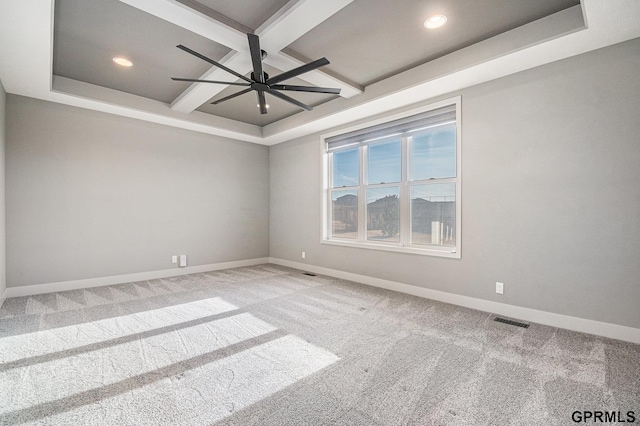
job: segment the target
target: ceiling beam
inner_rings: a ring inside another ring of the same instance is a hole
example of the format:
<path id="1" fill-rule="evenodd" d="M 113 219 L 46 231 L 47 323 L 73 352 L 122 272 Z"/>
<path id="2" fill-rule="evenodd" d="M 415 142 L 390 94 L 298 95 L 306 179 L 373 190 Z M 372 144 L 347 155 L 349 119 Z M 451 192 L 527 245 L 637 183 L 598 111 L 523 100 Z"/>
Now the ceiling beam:
<path id="1" fill-rule="evenodd" d="M 122 2 L 171 23 L 186 29 L 194 33 L 234 50 L 248 52 L 248 48 L 245 34 L 229 26 L 174 0 L 119 0 Z"/>
<path id="2" fill-rule="evenodd" d="M 340 10 L 349 4 L 354 0 L 301 0 L 297 1 L 291 1 L 270 18 L 254 32 L 260 37 L 261 48 L 269 53 L 263 62 L 283 71 L 295 68 L 304 64 L 304 63 L 281 51 L 295 41 Z M 349 83 L 325 73 L 320 70 L 316 70 L 297 77 L 307 82 L 322 87 L 335 87 L 341 89 L 340 96 L 347 98 L 363 93 L 363 89 L 355 84 Z"/>
<path id="3" fill-rule="evenodd" d="M 640 37 L 640 2 L 624 0 L 581 0 L 588 26 L 577 25 L 581 15 L 572 17 L 573 9 L 534 22 L 371 85 L 362 96 L 326 103 L 308 113 L 294 115 L 262 128 L 196 111 L 187 115 L 172 110 L 164 103 L 78 82 L 66 82 L 60 78 L 54 78 L 54 88 L 51 90 L 51 65 L 53 42 L 53 0 L 4 0 L 0 22 L 0 79 L 7 93 L 44 100 L 231 138 L 239 140 L 270 145 L 324 130 L 395 109 L 401 108 L 488 81 L 610 45 Z M 569 18 L 574 24 L 569 23 L 563 32 L 563 17 Z M 551 35 L 548 30 L 550 26 L 555 28 Z"/>
<path id="4" fill-rule="evenodd" d="M 171 109 L 178 112 L 189 113 L 203 105 L 219 93 L 229 86 L 222 84 L 210 84 L 194 83 L 185 91 L 178 96 L 171 104 Z M 234 51 L 231 51 L 218 62 L 233 70 L 243 73 L 251 69 L 251 64 L 250 57 L 246 54 Z M 197 79 L 220 81 L 236 81 L 237 77 L 233 76 L 227 72 L 217 67 L 213 66 Z"/>
<path id="5" fill-rule="evenodd" d="M 355 83 L 349 83 L 339 78 L 335 77 L 320 70 L 306 73 L 296 78 L 298 78 L 319 87 L 329 87 L 341 89 L 340 96 L 344 98 L 349 98 L 363 93 L 364 89 Z M 296 68 L 306 63 L 299 60 L 281 51 L 268 55 L 263 62 L 279 70 L 288 70 Z"/>
<path id="6" fill-rule="evenodd" d="M 354 0 L 292 0 L 273 16 L 266 21 L 255 33 L 261 37 L 261 48 L 268 52 L 268 59 L 264 62 L 284 71 L 298 66 L 303 63 L 279 52 Z M 122 2 L 193 32 L 235 50 L 218 62 L 242 74 L 248 73 L 251 69 L 247 40 L 245 34 L 198 11 L 192 9 L 174 0 L 119 0 Z M 173 101 L 171 107 L 174 111 L 188 113 L 196 109 L 222 91 L 227 86 L 195 83 Z M 349 97 L 362 93 L 362 88 L 316 70 L 299 77 L 315 85 L 336 87 L 341 89 L 341 96 Z M 228 78 L 228 74 L 214 66 L 198 79 L 220 79 Z"/>
<path id="7" fill-rule="evenodd" d="M 259 36 L 261 40 L 261 48 L 269 53 L 278 52 L 286 47 L 320 24 L 352 2 L 354 0 L 298 0 L 289 2 L 255 31 L 255 34 Z"/>
<path id="8" fill-rule="evenodd" d="M 246 60 L 249 53 L 246 34 L 202 13 L 174 0 L 119 0 L 122 2 L 171 23 L 172 23 L 233 50 L 218 62 L 231 69 L 244 73 L 250 69 L 250 61 Z M 228 86 L 222 85 L 207 85 L 194 83 L 171 103 L 171 109 L 177 112 L 190 113 L 205 103 Z M 214 66 L 197 78 L 201 79 L 222 80 L 229 79 L 230 74 Z M 237 80 L 234 76 L 232 81 Z"/>
<path id="9" fill-rule="evenodd" d="M 99 86 L 62 77 L 53 76 L 53 88 L 47 95 L 46 100 L 59 103 L 138 119 L 142 120 L 215 135 L 248 141 L 261 144 L 262 136 L 262 129 L 258 126 L 229 119 L 198 111 L 194 111 L 187 116 L 171 110 L 166 103 Z"/>

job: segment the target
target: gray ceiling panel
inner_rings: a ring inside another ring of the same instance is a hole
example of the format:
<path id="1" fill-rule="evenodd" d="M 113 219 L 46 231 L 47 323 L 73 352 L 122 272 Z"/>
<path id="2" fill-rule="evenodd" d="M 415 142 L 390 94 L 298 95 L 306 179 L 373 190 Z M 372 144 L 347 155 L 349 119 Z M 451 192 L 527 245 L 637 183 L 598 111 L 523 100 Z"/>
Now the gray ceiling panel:
<path id="1" fill-rule="evenodd" d="M 356 0 L 287 47 L 309 58 L 327 56 L 331 61 L 331 70 L 353 81 L 365 86 L 465 47 L 572 6 L 579 4 L 579 0 L 465 0 L 446 1 L 440 0 L 421 1 L 410 0 Z M 445 27 L 428 31 L 423 24 L 428 17 L 441 13 L 449 17 Z"/>
<path id="2" fill-rule="evenodd" d="M 53 74 L 168 103 L 189 87 L 188 83 L 173 82 L 169 77 L 181 77 L 196 78 L 210 68 L 208 64 L 176 48 L 176 44 L 183 44 L 215 60 L 219 59 L 229 52 L 227 48 L 116 0 L 57 0 L 55 4 L 54 53 Z M 124 56 L 133 61 L 134 67 L 124 68 L 113 63 L 112 58 L 119 55 Z"/>
<path id="3" fill-rule="evenodd" d="M 270 17 L 288 3 L 288 0 L 245 0 L 239 1 L 217 0 L 190 0 L 201 4 L 214 11 L 221 14 L 234 21 L 254 31 Z"/>
<path id="4" fill-rule="evenodd" d="M 355 0 L 289 45 L 286 50 L 294 56 L 315 59 L 326 57 L 332 62 L 325 70 L 365 87 L 381 80 L 491 37 L 578 4 L 579 0 Z M 180 43 L 217 61 L 229 52 L 228 48 L 117 0 L 56 0 L 55 5 L 53 74 L 167 103 L 172 102 L 189 87 L 189 83 L 171 81 L 169 77 L 198 78 L 212 65 L 174 47 Z M 287 4 L 287 0 L 176 0 L 241 32 L 255 30 Z M 267 94 L 270 107 L 268 114 L 262 116 L 257 109 L 255 93 L 249 93 L 219 105 L 203 104 L 198 111 L 260 126 L 266 125 L 300 112 L 299 108 Z M 313 107 L 337 98 L 331 95 L 285 92 L 290 96 Z M 435 14 L 448 15 L 448 25 L 437 30 L 426 30 L 423 25 L 424 19 Z M 117 66 L 110 60 L 117 55 L 127 56 L 135 65 L 128 69 Z M 243 89 L 238 87 L 226 87 L 213 98 L 218 99 Z M 292 79 L 288 84 L 310 85 L 300 79 Z M 268 67 L 271 76 L 282 72 Z"/>

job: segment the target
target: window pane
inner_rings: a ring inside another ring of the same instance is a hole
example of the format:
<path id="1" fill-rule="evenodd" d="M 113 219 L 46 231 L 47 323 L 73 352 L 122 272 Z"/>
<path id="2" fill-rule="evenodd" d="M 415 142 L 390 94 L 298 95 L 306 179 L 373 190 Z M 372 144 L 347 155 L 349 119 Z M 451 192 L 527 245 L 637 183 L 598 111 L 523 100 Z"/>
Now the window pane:
<path id="1" fill-rule="evenodd" d="M 358 199 L 356 190 L 338 190 L 332 192 L 331 196 L 332 202 L 332 217 L 331 232 L 333 237 L 342 238 L 357 238 L 358 234 Z"/>
<path id="2" fill-rule="evenodd" d="M 374 144 L 368 146 L 368 184 L 393 183 L 401 181 L 401 144 L 400 140 L 396 140 L 389 142 Z"/>
<path id="3" fill-rule="evenodd" d="M 399 187 L 387 187 L 383 188 L 367 189 L 366 193 L 367 201 L 367 240 L 399 242 L 400 219 L 399 212 Z"/>
<path id="4" fill-rule="evenodd" d="M 447 246 L 455 246 L 455 202 L 455 183 L 412 185 L 411 190 L 411 243 Z"/>
<path id="5" fill-rule="evenodd" d="M 413 139 L 412 160 L 413 174 L 413 180 L 424 180 L 434 178 L 449 178 L 456 177 L 456 131 L 455 127 L 447 127 L 416 136 Z"/>
<path id="6" fill-rule="evenodd" d="M 359 183 L 359 171 L 358 148 L 341 151 L 333 153 L 333 187 L 336 188 L 348 186 L 357 186 Z"/>

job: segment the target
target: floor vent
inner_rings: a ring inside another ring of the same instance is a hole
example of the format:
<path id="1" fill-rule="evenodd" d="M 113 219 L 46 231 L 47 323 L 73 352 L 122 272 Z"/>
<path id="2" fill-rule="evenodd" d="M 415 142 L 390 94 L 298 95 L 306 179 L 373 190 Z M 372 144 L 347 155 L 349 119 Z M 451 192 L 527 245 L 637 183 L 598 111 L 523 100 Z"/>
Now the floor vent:
<path id="1" fill-rule="evenodd" d="M 499 317 L 495 317 L 494 321 L 506 324 L 524 328 L 529 328 L 530 324 L 520 322 L 506 319 Z"/>
<path id="2" fill-rule="evenodd" d="M 313 277 L 317 275 L 309 272 L 304 272 L 303 275 L 311 276 Z"/>

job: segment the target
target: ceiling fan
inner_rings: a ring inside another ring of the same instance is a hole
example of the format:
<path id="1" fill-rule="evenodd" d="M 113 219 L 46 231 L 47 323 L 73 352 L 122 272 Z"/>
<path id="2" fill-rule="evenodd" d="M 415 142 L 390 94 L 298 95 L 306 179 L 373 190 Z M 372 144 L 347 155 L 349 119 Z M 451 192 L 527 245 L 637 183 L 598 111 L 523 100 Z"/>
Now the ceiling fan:
<path id="1" fill-rule="evenodd" d="M 248 88 L 210 103 L 218 104 L 254 90 L 257 92 L 258 104 L 261 114 L 267 114 L 267 105 L 265 97 L 265 92 L 308 111 L 313 110 L 311 107 L 280 92 L 281 91 L 308 92 L 334 94 L 339 94 L 341 89 L 279 84 L 278 83 L 329 64 L 330 62 L 324 57 L 273 77 L 269 77 L 267 73 L 263 71 L 262 61 L 266 56 L 266 52 L 260 49 L 259 36 L 252 34 L 247 34 L 253 68 L 250 78 L 238 73 L 211 59 L 182 45 L 176 46 L 182 50 L 216 66 L 221 69 L 230 73 L 244 81 L 245 82 L 230 82 L 194 79 L 172 77 L 172 80 L 179 81 L 220 84 L 243 86 Z"/>

